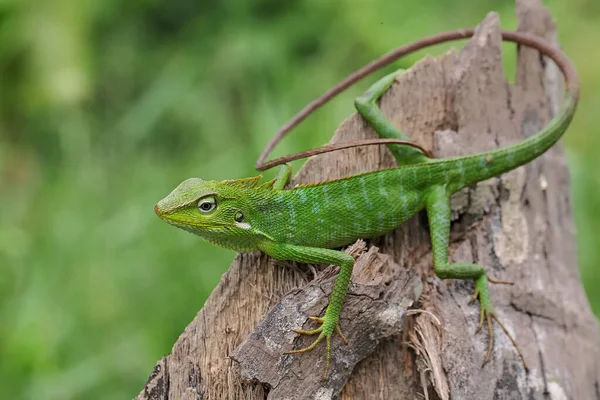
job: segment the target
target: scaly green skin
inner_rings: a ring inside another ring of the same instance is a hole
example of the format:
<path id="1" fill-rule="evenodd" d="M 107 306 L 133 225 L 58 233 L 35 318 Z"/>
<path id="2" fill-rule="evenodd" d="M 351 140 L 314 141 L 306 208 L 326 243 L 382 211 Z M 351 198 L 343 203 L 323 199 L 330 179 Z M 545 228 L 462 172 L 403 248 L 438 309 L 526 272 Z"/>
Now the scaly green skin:
<path id="1" fill-rule="evenodd" d="M 438 159 L 430 159 L 413 146 L 389 145 L 400 167 L 356 175 L 342 179 L 283 189 L 291 174 L 289 167 L 283 168 L 275 180 L 259 185 L 260 176 L 234 181 L 206 181 L 196 178 L 186 180 L 156 205 L 155 211 L 165 221 L 191 232 L 216 245 L 239 251 L 262 251 L 276 259 L 310 263 L 339 265 L 340 269 L 324 318 L 312 318 L 322 324 L 317 330 L 297 332 L 305 334 L 320 334 L 309 348 L 292 351 L 296 353 L 312 349 L 324 338 L 327 343 L 326 375 L 329 364 L 331 336 L 336 329 L 354 264 L 353 258 L 345 253 L 331 249 L 349 244 L 360 238 L 380 236 L 393 229 L 421 210 L 426 209 L 430 224 L 435 273 L 442 279 L 473 279 L 475 283 L 475 297 L 479 297 L 481 314 L 480 327 L 485 317 L 490 333 L 489 359 L 492 343 L 490 321 L 494 316 L 488 288 L 488 278 L 483 267 L 475 264 L 449 263 L 450 196 L 465 187 L 511 170 L 540 156 L 560 138 L 569 124 L 575 109 L 576 101 L 567 95 L 563 110 L 543 130 L 523 141 L 508 147 L 470 156 Z M 383 78 L 356 100 L 356 109 L 382 137 L 408 139 L 385 119 L 375 102 L 392 85 L 399 71 Z M 206 208 L 214 208 L 203 212 L 200 205 L 207 202 Z"/>

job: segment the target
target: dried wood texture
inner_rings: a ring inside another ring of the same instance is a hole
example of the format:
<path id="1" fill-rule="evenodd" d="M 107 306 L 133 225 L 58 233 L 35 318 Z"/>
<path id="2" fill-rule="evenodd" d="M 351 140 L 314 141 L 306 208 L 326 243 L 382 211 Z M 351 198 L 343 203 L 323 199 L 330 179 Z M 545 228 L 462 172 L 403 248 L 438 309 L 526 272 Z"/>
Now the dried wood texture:
<path id="1" fill-rule="evenodd" d="M 331 279 L 327 273 L 310 285 L 310 267 L 279 262 L 257 253 L 239 255 L 204 306 L 173 347 L 172 353 L 159 361 L 138 399 L 349 399 L 600 399 L 600 340 L 597 320 L 592 314 L 579 279 L 570 202 L 569 176 L 560 145 L 553 148 L 543 157 L 502 177 L 483 182 L 454 196 L 450 254 L 454 260 L 483 263 L 492 277 L 516 282 L 515 286 L 494 285 L 491 290 L 497 314 L 517 339 L 531 370 L 526 374 L 507 336 L 495 325 L 496 346 L 490 364 L 480 367 L 487 347 L 486 333 L 473 334 L 479 317 L 477 304 L 468 304 L 474 288 L 471 281 L 441 281 L 433 274 L 428 233 L 424 216 L 417 216 L 395 231 L 368 244 L 379 247 L 362 254 L 341 322 L 353 342 L 347 347 L 334 337 L 332 380 L 323 385 L 311 378 L 322 373 L 324 347 L 299 357 L 276 354 L 308 342 L 284 330 L 311 326 L 304 316 L 322 310 Z M 476 36 L 461 51 L 424 59 L 404 74 L 381 100 L 382 111 L 412 138 L 439 157 L 478 152 L 518 141 L 540 129 L 555 113 L 562 97 L 561 78 L 555 66 L 530 49 L 518 49 L 516 84 L 507 84 L 502 66 L 498 16 L 492 13 L 484 20 Z M 296 177 L 294 183 L 319 181 L 395 165 L 387 149 L 365 148 L 346 150 L 310 159 Z M 538 0 L 517 0 L 518 28 L 554 40 L 557 32 L 548 12 Z M 333 138 L 335 142 L 376 136 L 355 114 L 342 124 Z M 441 322 L 441 330 L 429 313 L 407 316 L 404 311 L 421 289 L 413 273 L 423 280 L 422 293 L 416 306 L 437 316 Z M 365 326 L 374 328 L 374 337 L 364 341 Z M 347 371 L 359 360 L 347 383 Z M 392 311 L 385 319 L 386 306 Z M 403 335 L 396 334 L 403 325 Z"/>
<path id="2" fill-rule="evenodd" d="M 301 289 L 295 290 L 285 295 L 249 337 L 232 353 L 231 358 L 240 364 L 242 377 L 246 380 L 256 380 L 270 386 L 269 398 L 311 399 L 315 398 L 326 399 L 339 392 L 350 376 L 356 364 L 374 352 L 381 340 L 401 333 L 406 311 L 422 293 L 421 279 L 414 270 L 405 269 L 392 262 L 390 257 L 378 253 L 376 247 L 371 247 L 367 253 L 360 255 L 366 244 L 360 240 L 347 251 L 358 258 L 353 271 L 352 282 L 345 305 L 347 311 L 341 321 L 344 333 L 350 343 L 344 346 L 337 337 L 333 341 L 335 349 L 331 363 L 332 372 L 326 382 L 320 382 L 325 363 L 324 351 L 294 356 L 281 356 L 284 351 L 292 350 L 296 334 L 291 330 L 301 328 L 306 321 L 306 315 L 323 315 L 327 306 L 328 296 L 333 287 L 336 268 L 330 267 L 317 279 Z M 315 337 L 302 337 L 297 348 L 309 346 Z M 308 326 L 316 324 L 309 322 Z M 302 329 L 315 329 L 306 327 Z"/>

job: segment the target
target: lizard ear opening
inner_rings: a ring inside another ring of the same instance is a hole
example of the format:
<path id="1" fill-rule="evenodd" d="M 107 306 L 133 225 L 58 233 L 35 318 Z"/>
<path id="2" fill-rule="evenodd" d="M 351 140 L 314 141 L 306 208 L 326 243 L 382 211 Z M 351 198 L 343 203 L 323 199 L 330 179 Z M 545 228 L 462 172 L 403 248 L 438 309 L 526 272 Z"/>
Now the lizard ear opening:
<path id="1" fill-rule="evenodd" d="M 244 221 L 244 216 L 242 212 L 238 210 L 234 216 L 234 220 L 239 223 L 245 222 Z"/>

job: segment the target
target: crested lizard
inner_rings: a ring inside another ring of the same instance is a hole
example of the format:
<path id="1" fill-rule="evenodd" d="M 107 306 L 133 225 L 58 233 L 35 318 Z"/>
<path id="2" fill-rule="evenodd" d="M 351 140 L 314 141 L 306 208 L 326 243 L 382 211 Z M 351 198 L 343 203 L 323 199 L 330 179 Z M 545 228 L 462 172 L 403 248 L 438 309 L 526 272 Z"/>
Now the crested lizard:
<path id="1" fill-rule="evenodd" d="M 555 144 L 568 127 L 576 109 L 579 88 L 577 75 L 570 61 L 552 46 L 538 39 L 529 39 L 529 43 L 553 58 L 566 77 L 567 91 L 562 108 L 546 127 L 534 135 L 513 145 L 473 155 L 439 159 L 431 158 L 420 147 L 403 144 L 388 145 L 399 167 L 355 175 L 344 178 L 284 189 L 291 176 L 291 166 L 283 165 L 275 179 L 261 184 L 261 176 L 235 180 L 211 181 L 194 178 L 185 180 L 155 206 L 155 213 L 168 223 L 197 235 L 215 245 L 243 252 L 260 250 L 276 259 L 319 264 L 334 264 L 340 267 L 326 312 L 322 317 L 309 317 L 322 325 L 315 330 L 297 330 L 298 334 L 319 335 L 309 347 L 288 352 L 292 354 L 309 351 L 325 339 L 327 349 L 324 379 L 328 373 L 331 349 L 331 338 L 335 330 L 345 342 L 338 323 L 355 261 L 350 255 L 335 249 L 353 242 L 357 239 L 380 236 L 392 230 L 424 208 L 429 220 L 435 274 L 442 279 L 473 279 L 475 283 L 474 298 L 479 299 L 480 307 L 479 329 L 487 321 L 490 341 L 484 363 L 490 358 L 493 347 L 492 320 L 497 322 L 512 341 L 527 370 L 525 360 L 514 340 L 495 315 L 489 293 L 488 283 L 509 283 L 490 279 L 482 265 L 449 262 L 450 196 L 463 188 L 514 169 L 538 157 Z M 410 140 L 385 118 L 375 102 L 393 84 L 400 70 L 381 79 L 354 102 L 357 110 L 381 138 Z"/>

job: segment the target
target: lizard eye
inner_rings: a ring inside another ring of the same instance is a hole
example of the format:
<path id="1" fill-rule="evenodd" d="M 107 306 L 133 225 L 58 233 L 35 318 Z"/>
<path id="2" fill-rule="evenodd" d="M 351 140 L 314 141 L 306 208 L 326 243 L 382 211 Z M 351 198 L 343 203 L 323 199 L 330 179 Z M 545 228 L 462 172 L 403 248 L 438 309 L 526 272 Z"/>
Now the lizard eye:
<path id="1" fill-rule="evenodd" d="M 210 197 L 203 198 L 198 201 L 198 208 L 200 212 L 205 214 L 213 211 L 216 209 L 217 205 L 216 199 L 212 196 L 208 196 Z"/>

